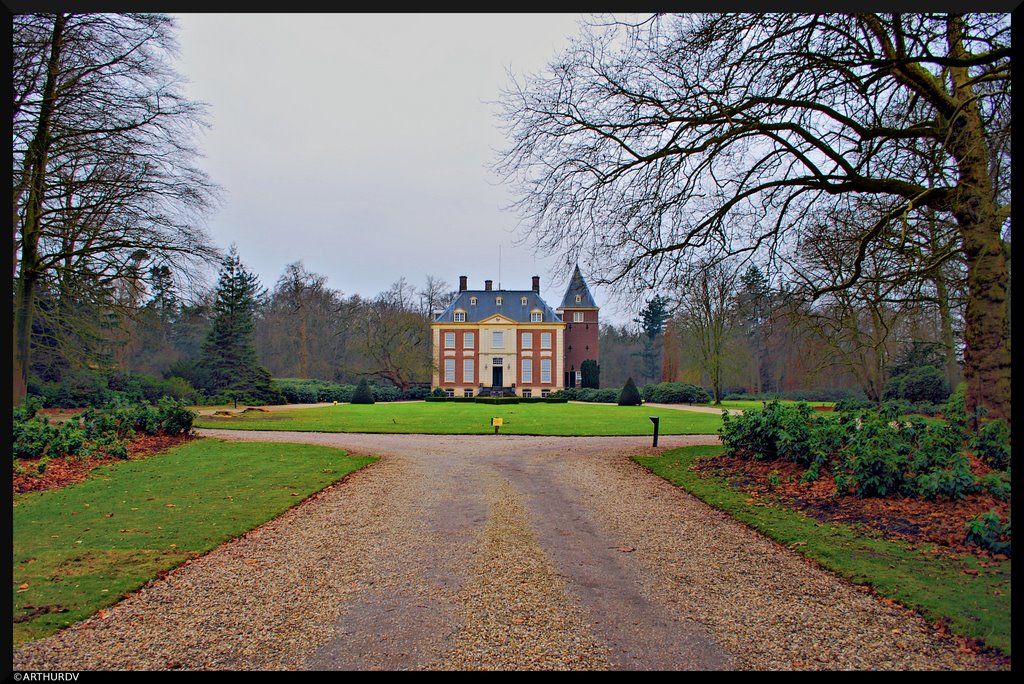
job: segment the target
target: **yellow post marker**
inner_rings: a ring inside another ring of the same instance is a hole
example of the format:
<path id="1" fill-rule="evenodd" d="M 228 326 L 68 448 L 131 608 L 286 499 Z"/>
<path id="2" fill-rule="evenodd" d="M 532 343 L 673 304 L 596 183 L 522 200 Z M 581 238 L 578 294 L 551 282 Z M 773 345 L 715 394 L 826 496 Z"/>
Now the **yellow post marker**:
<path id="1" fill-rule="evenodd" d="M 494 432 L 496 435 L 499 433 L 499 429 L 503 424 L 503 419 L 495 416 L 492 420 L 492 425 L 494 428 Z"/>

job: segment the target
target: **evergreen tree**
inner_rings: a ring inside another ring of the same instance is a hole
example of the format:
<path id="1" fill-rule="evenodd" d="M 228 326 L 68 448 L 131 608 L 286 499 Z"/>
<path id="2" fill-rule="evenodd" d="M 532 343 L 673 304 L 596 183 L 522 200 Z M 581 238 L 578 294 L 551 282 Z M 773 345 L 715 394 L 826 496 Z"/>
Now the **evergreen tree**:
<path id="1" fill-rule="evenodd" d="M 366 378 L 364 377 L 359 382 L 353 394 L 351 401 L 352 404 L 371 404 L 375 403 L 374 396 L 372 391 Z"/>
<path id="2" fill-rule="evenodd" d="M 640 312 L 640 317 L 634 320 L 640 327 L 643 337 L 644 350 L 640 353 L 643 365 L 642 370 L 643 378 L 648 382 L 656 382 L 660 375 L 661 357 L 663 350 L 663 334 L 669 314 L 669 301 L 665 296 L 655 295 Z"/>
<path id="3" fill-rule="evenodd" d="M 638 406 L 642 404 L 642 397 L 632 377 L 629 377 L 618 398 L 618 405 L 623 406 Z"/>
<path id="4" fill-rule="evenodd" d="M 592 359 L 585 359 L 581 365 L 581 386 L 584 388 L 591 388 L 598 389 L 600 384 L 599 379 L 600 368 L 596 360 Z"/>
<path id="5" fill-rule="evenodd" d="M 201 388 L 214 392 L 226 391 L 250 402 L 277 402 L 282 400 L 279 393 L 271 388 L 269 371 L 258 364 L 254 341 L 256 305 L 263 294 L 257 276 L 245 269 L 233 244 L 222 264 L 212 310 L 212 326 L 202 348 L 197 379 Z"/>

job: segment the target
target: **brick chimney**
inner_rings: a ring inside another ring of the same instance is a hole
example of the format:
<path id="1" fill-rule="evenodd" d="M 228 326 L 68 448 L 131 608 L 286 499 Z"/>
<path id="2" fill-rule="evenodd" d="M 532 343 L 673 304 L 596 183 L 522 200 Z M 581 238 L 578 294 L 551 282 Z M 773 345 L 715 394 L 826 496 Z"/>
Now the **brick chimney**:
<path id="1" fill-rule="evenodd" d="M 462 292 L 468 290 L 468 277 L 464 275 L 459 277 L 459 291 Z"/>
<path id="2" fill-rule="evenodd" d="M 539 295 L 540 291 L 540 276 L 532 276 L 532 290 Z"/>
<path id="3" fill-rule="evenodd" d="M 492 280 L 485 280 L 485 290 L 488 291 L 492 290 Z"/>

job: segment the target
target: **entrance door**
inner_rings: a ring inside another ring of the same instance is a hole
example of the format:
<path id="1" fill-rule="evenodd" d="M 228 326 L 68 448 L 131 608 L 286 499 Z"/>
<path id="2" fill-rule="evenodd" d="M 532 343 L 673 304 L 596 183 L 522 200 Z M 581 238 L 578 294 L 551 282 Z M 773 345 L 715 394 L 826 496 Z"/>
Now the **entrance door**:
<path id="1" fill-rule="evenodd" d="M 492 370 L 492 386 L 497 387 L 503 387 L 503 367 L 499 365 L 495 365 Z"/>

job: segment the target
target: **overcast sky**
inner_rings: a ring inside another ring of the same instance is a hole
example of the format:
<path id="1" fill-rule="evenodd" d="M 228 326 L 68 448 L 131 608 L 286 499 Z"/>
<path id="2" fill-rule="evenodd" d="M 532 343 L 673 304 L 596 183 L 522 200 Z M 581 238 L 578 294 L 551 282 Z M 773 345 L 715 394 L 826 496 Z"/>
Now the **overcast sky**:
<path id="1" fill-rule="evenodd" d="M 203 166 L 226 191 L 223 204 L 207 227 L 222 248 L 234 242 L 244 263 L 271 288 L 289 263 L 301 260 L 308 270 L 328 276 L 329 286 L 346 294 L 376 295 L 402 276 L 418 288 L 429 274 L 443 278 L 455 289 L 460 275 L 468 275 L 470 288 L 482 288 L 486 278 L 509 289 L 529 289 L 532 275 L 541 275 L 542 294 L 553 307 L 559 304 L 572 267 L 514 243 L 517 216 L 507 207 L 514 197 L 488 168 L 505 142 L 493 104 L 509 81 L 508 70 L 519 76 L 539 71 L 567 45 L 581 14 L 179 14 L 180 72 L 190 81 L 190 97 L 209 103 L 212 129 L 202 134 Z M 601 290 L 593 288 L 605 319 L 630 320 L 630 313 L 615 313 Z"/>

